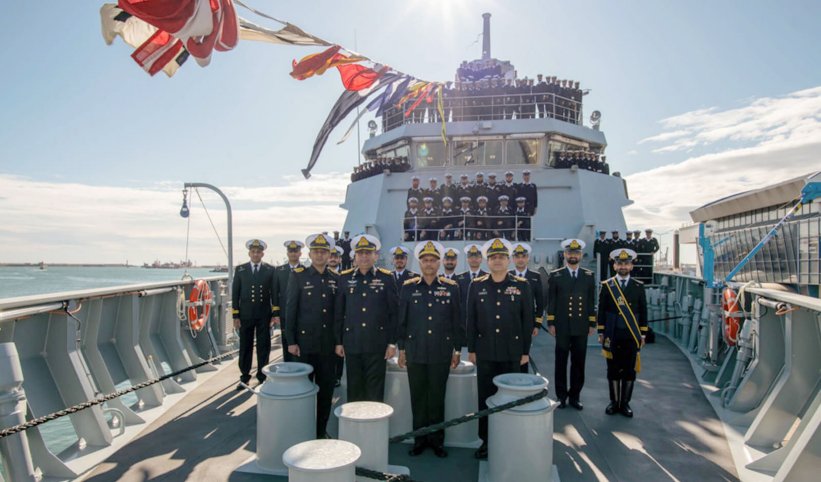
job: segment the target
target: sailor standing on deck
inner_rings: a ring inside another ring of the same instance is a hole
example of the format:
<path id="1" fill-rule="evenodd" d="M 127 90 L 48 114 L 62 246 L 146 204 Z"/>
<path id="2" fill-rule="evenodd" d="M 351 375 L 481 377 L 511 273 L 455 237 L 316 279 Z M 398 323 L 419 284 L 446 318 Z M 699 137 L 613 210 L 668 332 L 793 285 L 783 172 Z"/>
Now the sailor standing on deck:
<path id="1" fill-rule="evenodd" d="M 636 373 L 641 369 L 639 350 L 645 345 L 645 335 L 648 329 L 646 297 L 643 284 L 630 276 L 636 254 L 632 249 L 620 248 L 610 254 L 618 274 L 601 283 L 598 312 L 598 338 L 602 346 L 607 365 L 607 374 L 611 402 L 606 409 L 608 416 L 619 412 L 627 417 L 633 417 L 633 412 L 629 405 L 631 400 Z"/>
<path id="2" fill-rule="evenodd" d="M 458 259 L 458 253 L 456 249 L 452 248 L 447 248 L 444 253 L 443 266 L 443 276 L 450 280 L 456 281 L 456 275 L 455 270 L 457 265 Z"/>
<path id="3" fill-rule="evenodd" d="M 418 276 L 417 274 L 407 269 L 406 269 L 408 254 L 409 253 L 408 249 L 403 246 L 396 246 L 390 249 L 393 257 L 393 261 L 394 271 L 392 272 L 397 288 L 397 294 L 399 289 L 406 280 Z"/>
<path id="4" fill-rule="evenodd" d="M 246 242 L 246 247 L 249 251 L 250 262 L 236 266 L 232 289 L 233 323 L 234 329 L 239 331 L 240 342 L 238 363 L 241 375 L 237 390 L 242 390 L 250 380 L 255 335 L 257 340 L 257 379 L 261 384 L 266 378 L 261 369 L 268 364 L 271 346 L 270 326 L 279 321 L 274 299 L 274 267 L 261 261 L 268 244 L 258 239 L 253 239 Z"/>
<path id="5" fill-rule="evenodd" d="M 277 317 L 285 313 L 287 306 L 287 289 L 291 272 L 302 266 L 299 261 L 302 253 L 301 250 L 304 245 L 301 241 L 295 240 L 289 240 L 282 243 L 286 248 L 286 252 L 288 263 L 276 267 L 274 274 L 274 312 Z M 293 361 L 293 357 L 288 350 L 287 330 L 283 323 L 281 323 L 281 340 L 283 356 L 283 361 Z"/>
<path id="6" fill-rule="evenodd" d="M 593 272 L 579 266 L 585 243 L 577 239 L 567 239 L 563 243 L 565 267 L 552 271 L 548 280 L 548 296 L 547 319 L 549 333 L 556 338 L 555 357 L 555 375 L 556 395 L 560 404 L 558 408 L 566 408 L 568 395 L 570 405 L 578 410 L 582 410 L 583 406 L 580 400 L 580 393 L 584 383 L 587 337 L 595 332 L 596 322 L 595 300 L 596 280 Z M 567 383 L 567 361 L 569 355 L 571 363 L 570 370 L 570 387 L 568 391 Z"/>
<path id="7" fill-rule="evenodd" d="M 455 368 L 459 363 L 464 330 L 457 283 L 438 274 L 441 258 L 445 249 L 440 243 L 433 241 L 418 243 L 414 251 L 420 265 L 421 275 L 404 282 L 400 290 L 397 345 L 399 349 L 398 365 L 401 369 L 407 366 L 414 430 L 444 421 L 445 399 L 446 386 L 450 368 Z M 410 456 L 420 455 L 427 447 L 431 447 L 437 457 L 447 457 L 444 447 L 444 429 L 426 436 L 416 437 Z"/>
<path id="8" fill-rule="evenodd" d="M 481 247 L 479 244 L 472 243 L 465 245 L 464 250 L 468 265 L 468 270 L 457 275 L 456 280 L 459 286 L 462 305 L 463 318 L 466 314 L 466 303 L 470 285 L 473 280 L 488 273 L 481 269 L 483 258 Z"/>
<path id="9" fill-rule="evenodd" d="M 528 280 L 507 273 L 512 247 L 507 240 L 495 238 L 486 242 L 482 248 L 491 273 L 472 280 L 467 298 L 467 344 L 470 361 L 477 366 L 478 410 L 487 408 L 486 400 L 497 391 L 492 379 L 498 374 L 518 373 L 521 365 L 528 363 L 534 318 L 533 298 Z M 481 446 L 475 453 L 475 457 L 482 459 L 487 458 L 488 448 L 488 421 L 486 416 L 479 420 L 479 435 L 483 442 Z"/>
<path id="10" fill-rule="evenodd" d="M 532 332 L 532 337 L 536 337 L 543 322 L 544 304 L 544 299 L 541 276 L 538 272 L 528 269 L 530 256 L 532 249 L 528 243 L 518 242 L 512 245 L 514 268 L 509 271 L 509 273 L 520 278 L 526 279 L 530 284 L 531 290 L 534 300 L 534 324 Z M 524 364 L 520 366 L 521 373 L 528 373 L 528 364 Z"/>
<path id="11" fill-rule="evenodd" d="M 386 360 L 395 356 L 396 317 L 398 308 L 397 293 L 393 273 L 374 265 L 381 243 L 375 236 L 364 234 L 353 237 L 352 242 L 357 267 L 341 273 L 335 306 L 335 321 L 336 355 L 345 357 L 347 378 L 347 401 L 383 401 L 384 395 Z"/>
<path id="12" fill-rule="evenodd" d="M 316 406 L 316 438 L 329 438 L 326 432 L 326 427 L 330 412 L 335 380 L 335 365 L 338 358 L 335 354 L 334 325 L 334 303 L 338 287 L 337 283 L 339 275 L 327 267 L 327 262 L 331 253 L 335 251 L 334 241 L 324 234 L 314 234 L 305 239 L 312 265 L 308 268 L 298 267 L 290 275 L 287 292 L 287 300 L 285 314 L 287 337 L 290 342 L 288 349 L 294 360 L 312 365 L 314 371 L 308 376 L 319 388 Z"/>

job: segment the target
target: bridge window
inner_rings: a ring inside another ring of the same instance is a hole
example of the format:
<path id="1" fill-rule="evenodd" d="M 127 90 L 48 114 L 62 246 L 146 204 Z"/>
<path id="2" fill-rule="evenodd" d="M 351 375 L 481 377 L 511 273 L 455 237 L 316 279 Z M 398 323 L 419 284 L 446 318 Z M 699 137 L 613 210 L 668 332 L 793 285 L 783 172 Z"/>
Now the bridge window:
<path id="1" fill-rule="evenodd" d="M 458 140 L 453 142 L 453 165 L 460 166 L 500 165 L 503 163 L 504 147 L 504 141 L 500 140 Z"/>
<path id="2" fill-rule="evenodd" d="M 537 164 L 540 146 L 540 141 L 537 139 L 516 139 L 516 140 L 506 140 L 506 164 Z"/>
<path id="3" fill-rule="evenodd" d="M 434 167 L 443 166 L 447 157 L 446 152 L 446 148 L 443 142 L 439 141 L 424 141 L 414 143 L 414 152 L 416 159 L 416 167 Z"/>

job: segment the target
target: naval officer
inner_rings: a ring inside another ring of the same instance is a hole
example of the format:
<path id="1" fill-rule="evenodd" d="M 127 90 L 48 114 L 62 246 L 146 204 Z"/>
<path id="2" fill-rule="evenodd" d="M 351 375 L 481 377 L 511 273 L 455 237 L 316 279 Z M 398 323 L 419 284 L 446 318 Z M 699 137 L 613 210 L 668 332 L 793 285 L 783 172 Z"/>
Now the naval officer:
<path id="1" fill-rule="evenodd" d="M 408 279 L 418 276 L 417 274 L 407 269 L 406 269 L 409 251 L 408 249 L 403 246 L 396 246 L 390 249 L 393 259 L 394 270 L 392 273 L 394 277 L 397 288 L 397 292 L 404 282 Z"/>
<path id="2" fill-rule="evenodd" d="M 610 403 L 606 409 L 608 416 L 619 412 L 627 417 L 634 417 L 630 405 L 636 374 L 641 368 L 639 351 L 645 345 L 645 335 L 648 329 L 646 297 L 643 284 L 630 275 L 636 255 L 635 251 L 624 248 L 619 248 L 610 254 L 616 270 L 616 275 L 602 283 L 599 297 L 598 318 L 598 336 L 607 364 L 607 374 L 610 396 Z"/>
<path id="3" fill-rule="evenodd" d="M 276 267 L 274 274 L 274 310 L 277 317 L 284 313 L 287 308 L 287 288 L 291 273 L 298 268 L 303 266 L 299 262 L 302 252 L 303 242 L 298 240 L 288 240 L 283 243 L 286 250 L 288 262 Z M 280 323 L 281 333 L 281 341 L 284 361 L 293 361 L 293 356 L 288 350 L 287 328 Z"/>
<path id="4" fill-rule="evenodd" d="M 578 239 L 567 239 L 562 244 L 565 266 L 551 272 L 548 279 L 548 297 L 547 320 L 549 333 L 556 338 L 555 355 L 555 375 L 556 395 L 562 409 L 566 407 L 568 396 L 572 407 L 582 411 L 583 406 L 580 400 L 580 393 L 584 383 L 587 337 L 595 332 L 596 322 L 595 300 L 596 280 L 593 272 L 580 267 L 580 262 L 585 243 Z M 567 362 L 570 357 L 570 389 L 567 384 Z"/>
<path id="5" fill-rule="evenodd" d="M 271 346 L 270 326 L 278 320 L 274 299 L 274 267 L 261 261 L 268 244 L 258 239 L 253 239 L 246 242 L 246 247 L 249 251 L 250 262 L 236 266 L 232 288 L 233 324 L 235 330 L 238 330 L 240 343 L 239 354 L 240 383 L 236 390 L 243 390 L 242 384 L 247 384 L 250 380 L 250 374 L 254 345 L 254 340 L 256 336 L 257 364 L 256 377 L 261 384 L 266 378 L 261 369 L 268 364 Z"/>
<path id="6" fill-rule="evenodd" d="M 337 289 L 338 275 L 326 266 L 331 253 L 335 251 L 334 240 L 322 233 L 309 236 L 305 243 L 309 250 L 310 268 L 298 267 L 290 275 L 287 291 L 287 299 L 284 319 L 287 338 L 290 342 L 288 350 L 295 360 L 313 366 L 313 372 L 308 376 L 319 388 L 316 405 L 316 438 L 328 438 L 326 427 L 329 418 L 335 381 L 335 363 L 338 358 L 335 354 L 334 325 L 334 305 Z"/>
<path id="7" fill-rule="evenodd" d="M 459 364 L 461 347 L 464 336 L 464 324 L 462 320 L 458 286 L 456 282 L 438 274 L 441 259 L 445 250 L 444 246 L 434 240 L 418 243 L 414 250 L 422 274 L 404 282 L 400 292 L 397 345 L 399 349 L 398 365 L 403 369 L 406 365 L 410 390 L 414 430 L 444 421 L 445 399 L 446 386 L 450 368 L 454 368 Z M 415 456 L 420 454 L 428 447 L 432 448 L 437 457 L 447 457 L 444 447 L 444 429 L 428 435 L 416 437 L 410 455 Z"/>
<path id="8" fill-rule="evenodd" d="M 528 363 L 534 320 L 534 301 L 528 281 L 510 274 L 508 268 L 512 247 L 508 241 L 500 238 L 495 238 L 486 242 L 482 248 L 491 273 L 472 280 L 467 299 L 467 344 L 470 361 L 477 366 L 478 410 L 487 408 L 486 400 L 497 391 L 492 379 L 497 375 L 508 373 L 518 373 L 521 365 Z M 488 425 L 487 416 L 479 419 L 479 435 L 483 442 L 481 446 L 475 453 L 475 458 L 486 459 L 488 450 Z"/>
<path id="9" fill-rule="evenodd" d="M 472 281 L 478 277 L 488 274 L 480 268 L 483 261 L 483 257 L 480 244 L 470 243 L 465 246 L 463 250 L 466 256 L 468 266 L 468 270 L 457 275 L 456 280 L 459 286 L 463 318 L 466 314 L 466 308 L 467 296 L 469 291 L 469 287 Z"/>
<path id="10" fill-rule="evenodd" d="M 535 321 L 531 336 L 536 337 L 543 322 L 544 304 L 544 298 L 541 274 L 528 268 L 530 256 L 532 249 L 528 243 L 518 242 L 512 244 L 513 250 L 512 249 L 514 266 L 509 272 L 518 277 L 526 279 L 530 284 L 531 290 L 534 300 L 534 319 Z M 524 364 L 520 366 L 521 373 L 528 373 L 528 364 Z"/>
<path id="11" fill-rule="evenodd" d="M 384 395 L 386 360 L 395 356 L 396 321 L 398 306 L 398 297 L 393 274 L 386 269 L 378 268 L 374 265 L 381 243 L 374 235 L 362 234 L 352 238 L 352 246 L 354 250 L 356 267 L 341 273 L 335 306 L 335 322 L 336 354 L 345 358 L 347 378 L 347 401 L 383 401 Z"/>
<path id="12" fill-rule="evenodd" d="M 456 277 L 457 275 L 455 271 L 458 261 L 458 253 L 456 249 L 452 248 L 447 248 L 445 251 L 443 261 L 443 276 L 450 280 L 456 281 Z"/>

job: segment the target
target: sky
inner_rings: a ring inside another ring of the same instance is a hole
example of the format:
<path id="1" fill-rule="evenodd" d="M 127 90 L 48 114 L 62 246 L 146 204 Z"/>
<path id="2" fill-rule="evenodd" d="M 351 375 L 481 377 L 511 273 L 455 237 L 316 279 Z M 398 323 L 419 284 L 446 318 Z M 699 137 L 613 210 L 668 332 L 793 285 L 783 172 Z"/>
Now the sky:
<path id="1" fill-rule="evenodd" d="M 178 215 L 184 181 L 207 182 L 221 187 L 233 202 L 235 256 L 244 257 L 244 240 L 259 236 L 275 246 L 287 239 L 342 227 L 347 176 L 359 158 L 355 136 L 340 146 L 335 145 L 344 127 L 333 133 L 308 182 L 298 172 L 307 163 L 316 133 L 342 89 L 336 72 L 298 82 L 289 76 L 292 61 L 322 49 L 242 42 L 232 51 L 215 53 L 208 68 L 189 60 L 173 78 L 146 75 L 130 57 L 132 49 L 119 39 L 107 47 L 100 33 L 99 2 L 27 2 L 12 0 L 0 6 L 0 162 L 0 262 L 143 262 L 184 259 L 186 232 L 190 232 L 189 257 L 202 265 L 224 262 L 223 251 L 196 194 L 189 223 Z M 425 80 L 451 81 L 459 62 L 481 56 L 481 13 L 491 12 L 492 56 L 512 61 L 521 77 L 540 73 L 579 81 L 591 93 L 585 97 L 585 112 L 601 111 L 611 169 L 625 175 L 633 205 L 624 210 L 630 228 L 654 227 L 664 237 L 689 220 L 688 211 L 720 197 L 821 169 L 821 32 L 817 27 L 821 5 L 818 1 L 656 2 L 517 0 L 297 1 L 246 0 L 252 7 Z M 200 193 L 220 237 L 226 232 L 223 204 L 212 192 Z M 238 15 L 274 29 L 278 25 L 238 6 Z"/>

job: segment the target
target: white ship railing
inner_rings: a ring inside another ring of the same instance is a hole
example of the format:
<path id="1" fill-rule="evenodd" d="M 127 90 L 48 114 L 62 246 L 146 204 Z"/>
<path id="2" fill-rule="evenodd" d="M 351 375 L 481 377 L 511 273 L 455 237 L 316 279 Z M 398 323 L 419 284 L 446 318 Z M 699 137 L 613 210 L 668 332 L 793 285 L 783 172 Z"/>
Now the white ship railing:
<path id="1" fill-rule="evenodd" d="M 816 480 L 821 436 L 818 431 L 821 418 L 821 300 L 795 293 L 780 285 L 737 284 L 745 318 L 736 343 L 728 343 L 723 335 L 724 314 L 720 304 L 721 293 L 705 285 L 702 279 L 675 273 L 655 273 L 655 284 L 648 287 L 649 318 L 665 320 L 652 324 L 655 331 L 668 337 L 688 356 L 705 394 L 721 419 L 740 479 L 748 481 Z"/>
<path id="2" fill-rule="evenodd" d="M 182 302 L 193 280 L 140 284 L 42 295 L 0 299 L 0 343 L 13 344 L 20 362 L 28 421 L 195 365 L 231 349 L 234 341 L 227 292 L 227 275 L 205 278 L 214 293 L 210 319 L 201 332 L 191 332 Z M 218 369 L 210 364 L 125 395 L 24 431 L 34 465 L 44 478 L 69 480 L 103 460 L 137 434 L 140 427 L 157 418 L 177 400 Z M 14 460 L 3 460 L 3 465 L 15 464 Z"/>

